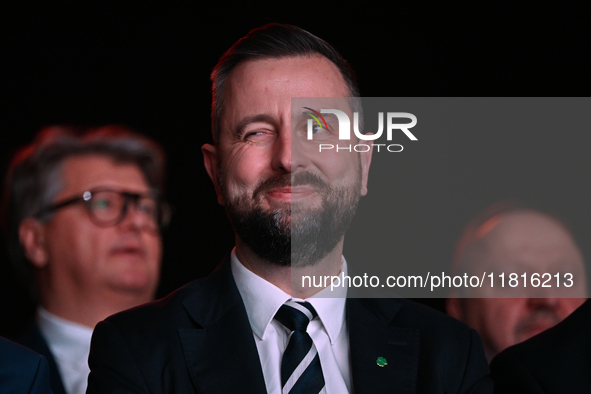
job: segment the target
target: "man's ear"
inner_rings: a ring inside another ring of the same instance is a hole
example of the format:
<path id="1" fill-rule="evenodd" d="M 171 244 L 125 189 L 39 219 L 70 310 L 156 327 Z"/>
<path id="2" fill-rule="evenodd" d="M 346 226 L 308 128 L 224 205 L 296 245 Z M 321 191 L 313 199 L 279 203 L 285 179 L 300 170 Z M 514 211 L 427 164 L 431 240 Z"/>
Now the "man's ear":
<path id="1" fill-rule="evenodd" d="M 368 182 L 369 170 L 371 163 L 373 151 L 373 145 L 367 152 L 361 152 L 360 155 L 361 171 L 362 179 L 361 196 L 365 196 L 368 192 L 368 187 L 367 189 Z M 368 133 L 370 135 L 374 133 Z"/>
<path id="2" fill-rule="evenodd" d="M 225 203 L 220 183 L 220 160 L 218 151 L 216 146 L 209 144 L 205 144 L 201 147 L 204 158 L 204 165 L 208 174 L 214 185 L 216 192 L 219 204 L 224 205 Z"/>
<path id="3" fill-rule="evenodd" d="M 48 261 L 48 254 L 45 242 L 45 226 L 37 220 L 32 218 L 24 219 L 19 226 L 19 240 L 24 250 L 24 254 L 36 268 L 42 268 L 46 266 Z"/>

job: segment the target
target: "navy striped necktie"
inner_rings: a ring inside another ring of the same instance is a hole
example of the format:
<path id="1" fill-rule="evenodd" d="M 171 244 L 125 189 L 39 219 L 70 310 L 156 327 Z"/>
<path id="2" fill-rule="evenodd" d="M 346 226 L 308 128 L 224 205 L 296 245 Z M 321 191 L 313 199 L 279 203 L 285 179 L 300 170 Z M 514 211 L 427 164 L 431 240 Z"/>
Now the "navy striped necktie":
<path id="1" fill-rule="evenodd" d="M 306 330 L 310 321 L 317 317 L 317 313 L 311 304 L 307 302 L 296 302 L 291 300 L 282 305 L 275 316 L 276 320 L 292 333 L 282 359 L 281 372 L 282 394 L 298 394 L 303 393 L 310 394 L 325 393 L 325 383 L 318 353 L 315 345 Z"/>

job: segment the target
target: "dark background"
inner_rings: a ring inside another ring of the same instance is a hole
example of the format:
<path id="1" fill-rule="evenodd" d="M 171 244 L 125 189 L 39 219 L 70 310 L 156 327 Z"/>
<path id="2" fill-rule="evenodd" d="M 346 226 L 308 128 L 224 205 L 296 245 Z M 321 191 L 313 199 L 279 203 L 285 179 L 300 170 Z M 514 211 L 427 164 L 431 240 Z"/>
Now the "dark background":
<path id="1" fill-rule="evenodd" d="M 165 249 L 160 296 L 212 270 L 233 244 L 233 235 L 203 167 L 200 146 L 210 140 L 210 71 L 223 52 L 236 40 L 253 28 L 269 22 L 295 23 L 333 44 L 351 63 L 358 74 L 362 96 L 584 96 L 589 94 L 589 52 L 586 32 L 588 8 L 583 2 L 544 8 L 535 2 L 504 6 L 496 2 L 466 6 L 439 4 L 348 2 L 329 4 L 282 2 L 265 3 L 245 1 L 239 6 L 227 3 L 206 6 L 197 2 L 119 2 L 115 5 L 102 2 L 24 3 L 0 6 L 1 73 L 0 168 L 3 173 L 15 149 L 30 142 L 35 133 L 45 125 L 60 124 L 100 125 L 114 123 L 125 124 L 160 141 L 168 153 L 168 198 L 175 210 L 171 226 L 164 234 Z M 447 207 L 452 187 L 440 188 L 430 197 L 435 215 L 407 216 L 391 226 L 397 229 L 432 229 L 416 243 L 402 240 L 398 244 L 418 245 L 436 258 L 451 260 L 453 245 L 465 222 L 475 213 L 501 198 L 531 198 L 569 221 L 583 244 L 588 243 L 588 207 L 579 200 L 573 205 L 570 197 L 577 194 L 575 184 L 545 199 L 544 188 L 562 190 L 564 185 L 544 185 L 544 176 L 519 178 L 508 163 L 506 172 L 489 180 L 488 186 Z M 9 333 L 30 310 L 7 266 L 5 248 L 0 251 L 0 333 Z M 508 150 L 499 155 L 491 154 L 489 159 L 518 164 L 528 159 L 520 148 L 507 144 Z M 572 148 L 579 159 L 573 171 L 590 171 L 582 138 Z M 569 144 L 558 132 L 555 140 L 563 146 L 556 154 L 571 156 Z M 479 165 L 490 165 L 474 156 L 468 164 L 476 173 Z M 443 166 L 446 161 L 424 165 Z M 455 187 L 462 187 L 461 174 Z"/>

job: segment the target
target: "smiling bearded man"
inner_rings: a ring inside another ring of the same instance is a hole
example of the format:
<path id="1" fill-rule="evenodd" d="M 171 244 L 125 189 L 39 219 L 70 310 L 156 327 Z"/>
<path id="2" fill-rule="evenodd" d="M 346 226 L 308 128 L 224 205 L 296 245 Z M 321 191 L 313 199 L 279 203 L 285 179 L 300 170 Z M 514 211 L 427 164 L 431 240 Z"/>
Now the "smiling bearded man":
<path id="1" fill-rule="evenodd" d="M 295 26 L 271 24 L 248 33 L 223 55 L 212 73 L 213 89 L 212 127 L 214 143 L 203 145 L 204 164 L 215 188 L 218 202 L 226 207 L 235 230 L 236 246 L 218 269 L 207 278 L 193 282 L 159 302 L 108 318 L 95 329 L 90 360 L 89 393 L 129 392 L 154 393 L 306 393 L 492 393 L 492 388 L 482 347 L 476 333 L 450 317 L 402 299 L 355 299 L 319 297 L 322 289 L 305 287 L 292 279 L 303 274 L 329 276 L 348 273 L 343 253 L 344 234 L 353 216 L 360 197 L 366 195 L 372 152 L 318 152 L 317 141 L 335 136 L 329 122 L 314 142 L 306 139 L 305 125 L 307 120 L 292 98 L 303 99 L 309 108 L 317 98 L 328 99 L 332 108 L 353 112 L 346 99 L 359 94 L 350 65 L 326 42 Z"/>

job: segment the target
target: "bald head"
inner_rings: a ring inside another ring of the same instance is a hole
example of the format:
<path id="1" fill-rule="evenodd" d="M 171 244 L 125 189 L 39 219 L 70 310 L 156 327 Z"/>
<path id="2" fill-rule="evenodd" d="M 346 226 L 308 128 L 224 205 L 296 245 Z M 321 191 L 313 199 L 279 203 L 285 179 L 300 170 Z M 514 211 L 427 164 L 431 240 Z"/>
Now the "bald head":
<path id="1" fill-rule="evenodd" d="M 459 258 L 459 266 L 470 272 L 491 271 L 524 272 L 564 272 L 566 267 L 570 267 L 579 272 L 584 271 L 583 258 L 568 229 L 558 220 L 551 216 L 531 210 L 520 210 L 494 216 L 478 227 L 472 237 L 465 244 L 463 253 Z"/>

